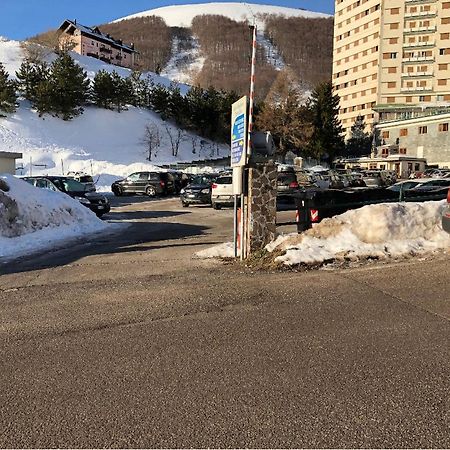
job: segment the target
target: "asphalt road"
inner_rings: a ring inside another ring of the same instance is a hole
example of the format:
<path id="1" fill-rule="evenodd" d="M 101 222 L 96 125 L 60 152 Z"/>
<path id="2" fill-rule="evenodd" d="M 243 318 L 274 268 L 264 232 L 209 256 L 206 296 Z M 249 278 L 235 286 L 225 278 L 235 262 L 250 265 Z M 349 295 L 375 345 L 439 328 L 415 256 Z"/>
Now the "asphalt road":
<path id="1" fill-rule="evenodd" d="M 383 447 L 450 448 L 450 255 L 445 253 L 431 257 L 388 264 L 374 264 L 349 269 L 275 273 L 255 272 L 245 266 L 194 259 L 193 252 L 230 239 L 232 218 L 229 210 L 214 211 L 209 208 L 181 208 L 176 200 L 148 201 L 144 198 L 121 198 L 108 219 L 130 225 L 115 236 L 98 236 L 86 242 L 78 241 L 51 253 L 3 265 L 0 280 L 0 448 L 9 447 L 142 447 Z"/>

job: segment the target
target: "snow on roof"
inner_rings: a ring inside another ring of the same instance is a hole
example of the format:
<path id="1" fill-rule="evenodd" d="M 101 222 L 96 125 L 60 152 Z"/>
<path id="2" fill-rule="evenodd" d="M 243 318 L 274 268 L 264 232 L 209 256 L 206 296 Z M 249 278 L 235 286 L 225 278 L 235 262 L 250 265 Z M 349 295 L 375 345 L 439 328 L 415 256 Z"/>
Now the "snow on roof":
<path id="1" fill-rule="evenodd" d="M 176 5 L 158 8 L 138 13 L 114 20 L 114 22 L 140 17 L 144 17 L 154 15 L 162 17 L 168 26 L 175 27 L 190 27 L 192 23 L 193 18 L 199 15 L 221 15 L 237 21 L 243 21 L 247 20 L 253 24 L 253 17 L 256 17 L 256 24 L 258 28 L 264 29 L 264 20 L 262 16 L 267 14 L 274 15 L 282 15 L 288 17 L 327 18 L 332 16 L 326 14 L 313 12 L 307 10 L 294 8 L 239 2 L 216 2 L 211 3 Z"/>
<path id="2" fill-rule="evenodd" d="M 113 46 L 119 47 L 131 52 L 136 52 L 133 47 L 125 44 L 120 40 L 116 40 L 108 34 L 102 33 L 98 27 L 88 27 L 84 25 L 80 24 L 75 21 L 73 21 L 66 19 L 61 25 L 59 29 L 64 31 L 67 27 L 67 25 L 71 25 L 76 28 L 82 32 L 98 40 L 108 41 Z"/>

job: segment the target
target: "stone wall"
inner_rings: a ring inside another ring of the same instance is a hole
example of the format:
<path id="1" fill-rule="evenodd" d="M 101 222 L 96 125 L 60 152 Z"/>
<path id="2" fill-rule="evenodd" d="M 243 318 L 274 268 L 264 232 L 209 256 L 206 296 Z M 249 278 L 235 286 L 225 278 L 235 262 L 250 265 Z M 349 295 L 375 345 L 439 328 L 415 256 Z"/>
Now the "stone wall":
<path id="1" fill-rule="evenodd" d="M 262 249 L 275 238 L 276 230 L 276 210 L 277 188 L 277 168 L 273 162 L 262 164 L 254 164 L 249 170 L 248 214 L 249 223 L 247 244 L 248 254 Z"/>

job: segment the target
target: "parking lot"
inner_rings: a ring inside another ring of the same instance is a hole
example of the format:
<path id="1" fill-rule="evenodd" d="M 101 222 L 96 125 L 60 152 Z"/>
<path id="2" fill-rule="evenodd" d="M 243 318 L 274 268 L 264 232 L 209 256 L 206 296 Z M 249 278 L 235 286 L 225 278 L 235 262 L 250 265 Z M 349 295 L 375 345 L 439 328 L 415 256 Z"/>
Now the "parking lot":
<path id="1" fill-rule="evenodd" d="M 112 211 L 104 218 L 120 225 L 112 235 L 101 235 L 8 265 L 0 279 L 0 356 L 2 360 L 0 447 L 450 447 L 449 420 L 450 337 L 449 254 L 397 262 L 362 266 L 351 269 L 275 273 L 255 270 L 244 265 L 192 258 L 196 251 L 232 239 L 232 209 L 215 210 L 205 206 L 183 208 L 177 198 L 120 197 L 112 199 Z M 280 220 L 294 219 L 293 211 L 280 213 Z"/>

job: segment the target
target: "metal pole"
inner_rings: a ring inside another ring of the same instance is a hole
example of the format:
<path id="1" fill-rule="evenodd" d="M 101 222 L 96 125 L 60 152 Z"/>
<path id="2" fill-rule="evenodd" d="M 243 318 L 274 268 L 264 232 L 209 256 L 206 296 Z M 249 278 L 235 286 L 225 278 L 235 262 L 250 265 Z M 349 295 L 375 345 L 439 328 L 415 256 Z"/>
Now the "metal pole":
<path id="1" fill-rule="evenodd" d="M 256 64 L 257 42 L 257 29 L 256 24 L 249 27 L 252 29 L 252 47 L 251 70 L 250 84 L 249 103 L 248 125 L 247 148 L 247 155 L 251 154 L 251 137 L 253 129 L 253 115 L 254 103 L 255 81 Z M 242 231 L 241 242 L 242 244 L 241 259 L 245 259 L 247 256 L 247 250 L 249 211 L 248 205 L 245 205 L 245 197 L 243 193 L 241 196 L 242 220 L 243 226 L 245 220 L 245 226 L 242 227 Z M 243 173 L 243 192 L 249 192 L 245 185 L 246 182 L 245 173 Z"/>
<path id="2" fill-rule="evenodd" d="M 256 25 L 252 25 L 251 28 L 253 30 L 252 51 L 251 70 L 250 87 L 249 104 L 248 127 L 247 150 L 247 155 L 251 150 L 251 135 L 253 128 L 253 116 L 254 102 L 255 80 L 256 61 L 257 39 L 257 29 Z"/>
<path id="3" fill-rule="evenodd" d="M 238 255 L 237 237 L 238 231 L 238 222 L 237 218 L 238 210 L 238 196 L 234 194 L 234 207 L 233 212 L 234 210 L 233 217 L 233 234 L 234 254 L 235 259 Z"/>

